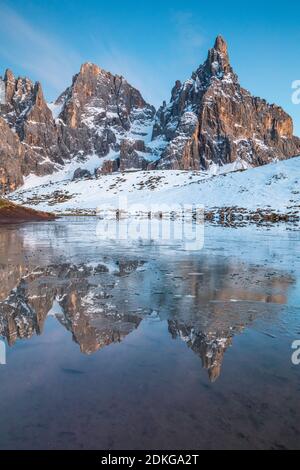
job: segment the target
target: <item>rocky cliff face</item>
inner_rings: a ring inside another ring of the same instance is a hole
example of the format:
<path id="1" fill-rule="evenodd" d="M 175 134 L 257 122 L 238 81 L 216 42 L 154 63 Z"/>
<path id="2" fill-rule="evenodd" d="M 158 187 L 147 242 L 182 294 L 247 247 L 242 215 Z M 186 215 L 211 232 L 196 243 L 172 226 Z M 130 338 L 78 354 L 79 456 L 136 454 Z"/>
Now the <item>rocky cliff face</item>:
<path id="1" fill-rule="evenodd" d="M 85 63 L 81 68 L 80 72 L 73 79 L 72 85 L 59 97 L 54 106 L 57 111 L 59 121 L 62 125 L 62 131 L 63 139 L 72 156 L 94 154 L 103 157 L 111 154 L 113 160 L 119 157 L 121 148 L 123 149 L 120 160 L 122 168 L 125 170 L 135 165 L 129 160 L 131 147 L 136 146 L 135 142 L 145 138 L 151 131 L 155 109 L 144 101 L 139 91 L 134 88 L 122 77 L 113 75 L 90 63 Z M 141 156 L 142 165 L 145 166 L 146 152 L 144 148 L 145 157 Z M 106 162 L 106 168 L 110 166 Z"/>
<path id="2" fill-rule="evenodd" d="M 20 152 L 17 148 L 21 147 L 21 152 L 23 156 L 21 163 L 21 167 L 17 172 L 25 176 L 31 173 L 42 175 L 53 172 L 57 163 L 63 163 L 63 157 L 68 157 L 68 152 L 60 138 L 59 130 L 56 125 L 51 112 L 46 103 L 40 83 L 33 84 L 28 78 L 15 78 L 11 71 L 7 69 L 3 81 L 0 77 L 0 114 L 7 124 L 15 136 L 15 143 L 12 148 L 15 158 Z M 3 169 L 5 172 L 5 166 L 3 162 Z M 19 179 L 17 185 L 23 180 Z"/>
<path id="3" fill-rule="evenodd" d="M 0 194 L 4 194 L 14 190 L 22 184 L 23 180 L 22 166 L 24 159 L 24 148 L 22 147 L 18 137 L 10 128 L 4 119 L 0 117 Z"/>
<path id="4" fill-rule="evenodd" d="M 164 104 L 157 113 L 153 134 L 153 138 L 162 137 L 166 139 L 167 145 L 156 167 L 160 169 L 173 169 L 192 170 L 207 169 L 213 164 L 220 165 L 237 162 L 243 167 L 267 164 L 276 159 L 287 159 L 300 153 L 300 139 L 293 137 L 293 121 L 279 106 L 270 105 L 264 100 L 254 97 L 246 90 L 241 87 L 229 61 L 227 46 L 223 38 L 219 36 L 216 40 L 214 47 L 209 51 L 207 59 L 186 83 L 176 82 L 169 105 Z"/>

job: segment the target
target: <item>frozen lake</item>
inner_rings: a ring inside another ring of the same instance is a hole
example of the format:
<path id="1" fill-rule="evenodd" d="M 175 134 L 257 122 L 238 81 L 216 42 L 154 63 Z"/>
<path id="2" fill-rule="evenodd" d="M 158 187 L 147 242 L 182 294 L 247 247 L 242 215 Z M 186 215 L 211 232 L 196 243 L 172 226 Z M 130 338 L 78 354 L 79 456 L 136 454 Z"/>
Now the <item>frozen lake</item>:
<path id="1" fill-rule="evenodd" d="M 212 449 L 216 448 L 265 449 L 300 448 L 300 366 L 292 363 L 292 344 L 300 338 L 300 232 L 287 230 L 284 226 L 271 229 L 205 227 L 204 249 L 187 251 L 179 244 L 117 242 L 99 237 L 96 218 L 68 218 L 53 222 L 0 228 L 0 337 L 6 346 L 6 365 L 0 365 L 0 449 Z"/>

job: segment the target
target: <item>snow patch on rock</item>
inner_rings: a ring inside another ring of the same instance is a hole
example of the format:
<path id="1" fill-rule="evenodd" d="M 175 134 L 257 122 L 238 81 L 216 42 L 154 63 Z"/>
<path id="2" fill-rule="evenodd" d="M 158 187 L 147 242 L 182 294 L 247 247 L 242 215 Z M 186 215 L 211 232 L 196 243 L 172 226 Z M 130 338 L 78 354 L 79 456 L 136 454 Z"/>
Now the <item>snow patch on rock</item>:
<path id="1" fill-rule="evenodd" d="M 5 85 L 4 81 L 0 78 L 0 105 L 4 105 L 6 104 L 5 91 Z"/>

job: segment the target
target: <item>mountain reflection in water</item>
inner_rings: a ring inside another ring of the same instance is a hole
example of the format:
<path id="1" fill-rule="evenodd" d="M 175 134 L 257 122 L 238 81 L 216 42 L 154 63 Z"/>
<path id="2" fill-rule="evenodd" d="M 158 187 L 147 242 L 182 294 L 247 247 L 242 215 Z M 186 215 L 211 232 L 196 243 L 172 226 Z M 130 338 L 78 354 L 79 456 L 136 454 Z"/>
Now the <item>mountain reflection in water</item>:
<path id="1" fill-rule="evenodd" d="M 59 246 L 48 244 L 46 249 L 33 250 L 21 231 L 7 229 L 0 232 L 0 334 L 11 347 L 19 340 L 24 340 L 43 333 L 45 323 L 48 316 L 54 316 L 62 326 L 71 332 L 73 339 L 79 346 L 82 353 L 90 355 L 113 343 L 120 342 L 138 328 L 143 320 L 152 315 L 167 323 L 169 333 L 173 339 L 181 339 L 200 359 L 212 382 L 216 381 L 220 375 L 225 352 L 233 344 L 233 339 L 260 318 L 272 317 L 280 313 L 280 306 L 286 303 L 288 290 L 295 280 L 289 274 L 244 262 L 201 253 L 196 256 L 181 255 L 178 260 L 151 252 L 147 257 L 143 251 L 135 253 L 125 251 L 121 254 L 110 249 L 100 258 L 92 253 L 80 253 L 74 258 L 74 253 L 68 253 Z M 62 239 L 64 234 L 58 233 L 57 238 Z"/>

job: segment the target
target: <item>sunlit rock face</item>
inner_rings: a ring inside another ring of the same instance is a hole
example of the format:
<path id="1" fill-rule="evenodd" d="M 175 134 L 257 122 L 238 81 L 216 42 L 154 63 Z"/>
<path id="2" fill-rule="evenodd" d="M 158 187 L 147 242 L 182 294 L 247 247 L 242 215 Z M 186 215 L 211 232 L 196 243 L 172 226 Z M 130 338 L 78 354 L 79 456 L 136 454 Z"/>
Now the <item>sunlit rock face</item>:
<path id="1" fill-rule="evenodd" d="M 7 70 L 3 80 L 1 80 L 2 98 L 0 101 L 0 115 L 5 121 L 16 137 L 13 147 L 13 151 L 18 154 L 22 153 L 24 158 L 20 161 L 20 167 L 19 172 L 24 176 L 33 173 L 40 175 L 51 173 L 56 168 L 56 164 L 63 163 L 63 157 L 67 157 L 67 150 L 61 140 L 59 131 L 53 118 L 52 114 L 45 101 L 41 84 L 37 82 L 35 84 L 27 78 L 16 78 L 10 70 Z M 3 167 L 9 164 L 8 154 L 3 161 Z M 20 186 L 20 181 L 18 181 L 16 186 Z M 3 141 L 1 135 L 0 143 Z M 21 147 L 22 150 L 17 150 Z"/>
<path id="2" fill-rule="evenodd" d="M 123 77 L 112 74 L 91 63 L 82 64 L 79 74 L 74 76 L 72 84 L 56 101 L 55 106 L 59 111 L 58 119 L 62 124 L 62 137 L 72 155 L 85 155 L 94 153 L 100 157 L 107 157 L 111 152 L 112 158 L 120 153 L 121 146 L 124 141 L 133 142 L 141 140 L 147 136 L 148 128 L 152 125 L 155 109 L 144 100 L 140 92 L 131 86 Z M 124 149 L 122 158 L 127 158 Z M 133 160 L 132 166 L 138 168 Z M 110 168 L 106 162 L 106 171 Z"/>
<path id="3" fill-rule="evenodd" d="M 227 45 L 220 35 L 216 40 L 214 47 L 209 51 L 207 59 L 192 75 L 191 79 L 183 83 L 177 81 L 172 91 L 171 101 L 168 105 L 164 103 L 157 113 L 153 134 L 153 138 L 162 137 L 166 139 L 168 143 L 156 167 L 160 169 L 173 169 L 192 170 L 207 169 L 214 165 L 222 165 L 238 162 L 240 168 L 245 168 L 263 165 L 278 159 L 285 159 L 298 155 L 300 150 L 300 139 L 293 137 L 293 123 L 291 117 L 284 112 L 282 108 L 275 105 L 269 105 L 265 100 L 254 97 L 246 90 L 240 86 L 238 79 L 230 64 Z"/>
<path id="4" fill-rule="evenodd" d="M 0 118 L 0 194 L 5 194 L 14 190 L 23 184 L 23 173 L 22 168 L 24 160 L 24 149 L 21 144 L 18 137 L 10 128 L 4 119 Z"/>
<path id="5" fill-rule="evenodd" d="M 34 174 L 41 176 L 58 171 L 73 158 L 84 160 L 86 156 L 95 155 L 99 157 L 99 167 L 101 167 L 101 158 L 112 155 L 112 163 L 119 156 L 122 143 L 127 142 L 123 147 L 122 158 L 124 167 L 146 168 L 147 164 L 147 152 L 143 146 L 139 159 L 135 158 L 128 162 L 131 157 L 130 146 L 146 138 L 151 130 L 155 109 L 144 101 L 139 91 L 132 87 L 123 77 L 115 76 L 93 64 L 87 63 L 82 66 L 79 73 L 73 78 L 72 84 L 58 99 L 55 103 L 48 105 L 45 100 L 41 83 L 34 83 L 28 78 L 16 78 L 11 70 L 6 70 L 3 80 L 0 76 L 0 123 L 1 127 L 0 144 L 0 193 L 12 191 L 23 184 L 23 176 Z M 109 169 L 108 162 L 105 169 Z"/>

